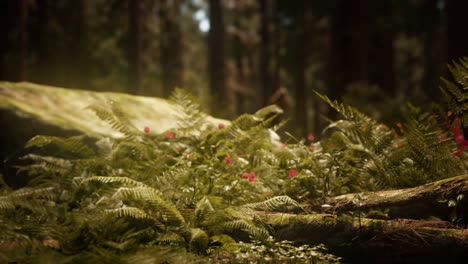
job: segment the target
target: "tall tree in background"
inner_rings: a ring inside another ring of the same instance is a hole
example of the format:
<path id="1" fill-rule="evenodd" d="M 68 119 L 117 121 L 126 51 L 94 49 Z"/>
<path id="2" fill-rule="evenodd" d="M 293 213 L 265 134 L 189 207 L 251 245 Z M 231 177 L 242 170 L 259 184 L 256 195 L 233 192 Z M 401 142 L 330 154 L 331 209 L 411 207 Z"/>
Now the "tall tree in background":
<path id="1" fill-rule="evenodd" d="M 20 33 L 20 61 L 19 80 L 23 81 L 27 80 L 28 55 L 28 51 L 29 47 L 28 42 L 28 18 L 29 0 L 20 0 L 20 13 L 19 17 Z"/>
<path id="2" fill-rule="evenodd" d="M 141 94 L 141 4 L 140 0 L 130 0 L 128 10 L 128 55 L 129 75 L 128 82 L 129 80 L 128 92 L 134 94 Z"/>
<path id="3" fill-rule="evenodd" d="M 370 24 L 372 36 L 369 40 L 372 44 L 369 48 L 372 56 L 370 56 L 369 61 L 372 65 L 369 70 L 369 81 L 376 84 L 389 96 L 396 97 L 395 64 L 395 46 L 394 48 L 395 22 L 393 21 L 394 13 L 394 9 L 391 1 L 380 1 L 378 2 L 371 2 L 369 7 L 372 11 L 370 15 Z M 365 79 L 365 75 L 363 72 L 363 76 Z"/>
<path id="4" fill-rule="evenodd" d="M 368 81 L 368 48 L 369 42 L 368 31 L 369 19 L 368 0 L 357 0 L 353 1 L 343 0 L 337 0 L 331 16 L 330 41 L 331 45 L 330 50 L 330 68 L 329 72 L 330 84 L 330 94 L 333 99 L 340 99 L 344 95 L 346 87 L 352 84 L 361 83 L 366 84 Z"/>
<path id="5" fill-rule="evenodd" d="M 438 91 L 437 84 L 439 77 L 442 73 L 441 66 L 445 64 L 441 58 L 445 57 L 440 51 L 441 42 L 440 29 L 442 20 L 438 5 L 441 1 L 437 0 L 427 0 L 423 2 L 422 9 L 421 21 L 424 46 L 425 69 L 424 73 L 423 86 L 426 90 L 430 99 L 437 98 Z"/>
<path id="6" fill-rule="evenodd" d="M 448 62 L 457 61 L 459 58 L 468 56 L 468 34 L 466 34 L 466 25 L 468 5 L 468 1 L 464 0 L 446 0 L 447 18 L 447 28 L 448 50 Z"/>
<path id="7" fill-rule="evenodd" d="M 182 49 L 182 37 L 179 23 L 180 19 L 180 11 L 182 0 L 162 0 L 158 2 L 158 11 L 161 24 L 160 51 L 162 74 L 163 96 L 168 97 L 175 86 L 183 86 L 183 72 Z"/>
<path id="8" fill-rule="evenodd" d="M 11 63 L 8 67 L 7 65 L 7 58 L 13 53 L 17 51 L 13 49 L 12 41 L 15 29 L 15 27 L 18 23 L 17 19 L 19 12 L 14 12 L 14 10 L 19 10 L 19 1 L 0 1 L 0 32 L 2 32 L 2 41 L 0 41 L 0 80 L 14 81 L 15 80 L 12 76 L 12 69 L 21 67 L 11 67 Z"/>
<path id="9" fill-rule="evenodd" d="M 228 94 L 225 83 L 224 42 L 224 38 L 225 32 L 224 28 L 223 13 L 222 1 L 218 0 L 210 0 L 209 3 L 210 28 L 209 35 L 209 77 L 210 91 L 215 101 L 211 110 L 217 109 L 214 105 L 219 104 L 226 106 L 226 102 L 228 99 Z M 221 113 L 221 115 L 225 116 L 229 113 Z"/>
<path id="10" fill-rule="evenodd" d="M 305 135 L 308 131 L 308 117 L 306 83 L 305 73 L 308 61 L 308 51 L 309 35 L 307 23 L 310 17 L 311 4 L 310 0 L 295 1 L 296 23 L 296 41 L 293 42 L 296 44 L 295 51 L 295 62 L 296 68 L 294 69 L 294 73 L 295 107 L 294 118 L 298 127 L 300 135 Z"/>
<path id="11" fill-rule="evenodd" d="M 262 92 L 263 101 L 263 105 L 269 105 L 269 99 L 273 94 L 277 87 L 274 88 L 272 68 L 273 70 L 272 60 L 274 57 L 272 51 L 273 45 L 272 31 L 271 33 L 272 28 L 274 0 L 259 0 L 260 12 L 261 19 L 260 32 L 260 61 L 259 66 L 260 80 L 260 84 Z"/>

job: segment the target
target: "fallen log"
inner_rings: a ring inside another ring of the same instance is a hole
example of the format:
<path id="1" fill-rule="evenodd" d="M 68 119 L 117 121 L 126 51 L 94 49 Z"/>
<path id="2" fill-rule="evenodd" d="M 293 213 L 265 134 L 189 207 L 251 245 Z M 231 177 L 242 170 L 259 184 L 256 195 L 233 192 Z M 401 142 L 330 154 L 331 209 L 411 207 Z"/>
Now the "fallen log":
<path id="1" fill-rule="evenodd" d="M 413 188 L 363 193 L 347 194 L 327 199 L 325 204 L 314 202 L 306 207 L 308 210 L 323 213 L 334 212 L 339 214 L 349 212 L 355 212 L 363 213 L 374 218 L 393 219 L 397 218 L 418 219 L 422 219 L 437 218 L 442 220 L 466 224 L 468 223 L 468 175 L 463 175 L 438 181 Z"/>
<path id="2" fill-rule="evenodd" d="M 276 240 L 289 240 L 299 244 L 324 244 L 336 255 L 343 256 L 345 262 L 368 263 L 461 263 L 468 258 L 468 230 L 458 228 L 449 222 L 441 221 L 412 220 L 404 219 L 382 220 L 358 217 L 342 216 L 327 214 L 312 214 L 308 215 L 282 214 L 261 214 L 257 216 L 270 226 Z"/>

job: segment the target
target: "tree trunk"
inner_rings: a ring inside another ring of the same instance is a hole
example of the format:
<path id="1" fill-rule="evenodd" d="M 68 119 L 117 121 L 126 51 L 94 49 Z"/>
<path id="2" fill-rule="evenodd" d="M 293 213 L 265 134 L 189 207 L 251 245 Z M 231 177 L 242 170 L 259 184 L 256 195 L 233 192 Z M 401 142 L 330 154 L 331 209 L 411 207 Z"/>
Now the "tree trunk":
<path id="1" fill-rule="evenodd" d="M 28 80 L 27 79 L 28 57 L 28 51 L 29 47 L 28 42 L 28 16 L 29 0 L 21 0 L 19 22 L 20 26 L 20 63 L 19 76 L 19 80 L 24 81 Z"/>
<path id="2" fill-rule="evenodd" d="M 275 90 L 274 89 L 272 81 L 271 66 L 271 57 L 272 59 L 271 46 L 272 42 L 271 35 L 271 27 L 272 5 L 272 0 L 259 0 L 260 12 L 261 19 L 260 34 L 260 61 L 259 65 L 260 79 L 260 84 L 262 92 L 263 102 L 263 106 L 269 105 L 269 99 L 273 94 Z"/>
<path id="3" fill-rule="evenodd" d="M 440 38 L 440 26 L 441 22 L 440 13 L 437 0 L 428 0 L 423 2 L 422 11 L 422 21 L 421 23 L 423 27 L 424 53 L 425 60 L 424 65 L 425 70 L 424 72 L 423 87 L 427 92 L 428 98 L 433 100 L 441 97 L 437 85 L 441 74 L 442 76 L 442 70 L 441 66 L 446 64 L 445 60 L 441 61 L 445 56 L 440 50 L 441 41 Z"/>
<path id="4" fill-rule="evenodd" d="M 209 40 L 209 70 L 210 90 L 213 97 L 212 107 L 212 113 L 219 110 L 218 114 L 225 117 L 230 114 L 225 110 L 228 102 L 228 93 L 226 88 L 224 62 L 225 58 L 224 45 L 224 40 L 225 34 L 223 16 L 222 0 L 210 0 L 209 3 L 210 23 Z"/>
<path id="5" fill-rule="evenodd" d="M 447 26 L 448 48 L 448 58 L 449 62 L 458 61 L 459 58 L 468 56 L 468 35 L 464 29 L 466 26 L 466 19 L 468 7 L 468 1 L 464 0 L 446 0 L 447 18 Z"/>
<path id="6" fill-rule="evenodd" d="M 176 86 L 183 87 L 183 72 L 182 49 L 182 37 L 179 23 L 180 17 L 181 0 L 171 1 L 167 0 L 159 1 L 159 14 L 161 22 L 161 58 L 162 76 L 163 96 L 167 98 Z"/>
<path id="7" fill-rule="evenodd" d="M 129 22 L 128 41 L 129 41 L 128 46 L 129 77 L 128 92 L 135 95 L 141 94 L 141 4 L 140 0 L 129 0 L 129 11 L 128 24 Z"/>
<path id="8" fill-rule="evenodd" d="M 390 1 L 386 1 L 382 2 L 372 2 L 369 7 L 372 12 L 370 12 L 371 25 L 369 31 L 371 31 L 373 36 L 370 47 L 369 62 L 372 65 L 369 68 L 369 82 L 377 84 L 386 95 L 393 98 L 397 95 L 395 75 L 395 49 L 394 45 L 395 25 L 396 23 L 394 18 L 395 8 Z"/>
<path id="9" fill-rule="evenodd" d="M 368 35 L 369 19 L 368 0 L 358 0 L 354 1 L 338 0 L 331 18 L 330 39 L 330 68 L 329 72 L 330 92 L 331 98 L 340 100 L 345 93 L 347 86 L 358 83 L 367 84 L 368 80 Z"/>
<path id="10" fill-rule="evenodd" d="M 296 37 L 297 37 L 295 51 L 296 58 L 295 62 L 296 66 L 294 73 L 295 107 L 294 118 L 296 122 L 300 136 L 306 136 L 308 131 L 307 100 L 306 83 L 305 72 L 307 67 L 308 57 L 307 47 L 309 42 L 307 28 L 307 17 L 309 16 L 310 6 L 310 0 L 304 0 L 297 3 L 296 12 L 297 23 L 296 28 L 297 28 Z"/>

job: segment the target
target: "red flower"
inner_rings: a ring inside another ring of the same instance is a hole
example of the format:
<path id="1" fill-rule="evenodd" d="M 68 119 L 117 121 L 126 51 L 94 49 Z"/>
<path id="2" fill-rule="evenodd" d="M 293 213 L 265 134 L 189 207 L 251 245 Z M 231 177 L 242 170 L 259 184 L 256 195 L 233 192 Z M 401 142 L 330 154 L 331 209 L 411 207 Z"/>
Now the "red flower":
<path id="1" fill-rule="evenodd" d="M 231 157 L 230 156 L 226 156 L 224 159 L 225 163 L 227 164 L 231 164 L 233 161 Z"/>
<path id="2" fill-rule="evenodd" d="M 309 151 L 313 152 L 315 150 L 315 146 L 311 144 L 309 147 Z"/>
<path id="3" fill-rule="evenodd" d="M 165 133 L 165 137 L 168 139 L 172 139 L 174 137 L 174 133 L 172 131 L 168 131 Z"/>
<path id="4" fill-rule="evenodd" d="M 308 133 L 307 138 L 309 141 L 314 141 L 315 137 L 314 137 L 313 133 Z"/>
<path id="5" fill-rule="evenodd" d="M 144 129 L 144 133 L 148 134 L 150 132 L 150 128 L 147 126 L 145 126 Z"/>
<path id="6" fill-rule="evenodd" d="M 290 169 L 289 174 L 290 177 L 293 178 L 297 176 L 297 171 L 294 169 Z"/>
<path id="7" fill-rule="evenodd" d="M 249 173 L 248 172 L 244 172 L 242 175 L 242 178 L 246 179 L 249 178 Z"/>
<path id="8" fill-rule="evenodd" d="M 249 176 L 249 182 L 253 182 L 254 181 L 256 177 L 256 173 L 255 172 L 251 172 Z"/>
<path id="9" fill-rule="evenodd" d="M 461 154 L 461 150 L 456 150 L 458 151 L 455 151 L 453 155 L 457 157 L 459 157 Z"/>
<path id="10" fill-rule="evenodd" d="M 219 123 L 218 126 L 219 129 L 224 129 L 225 127 L 226 126 L 222 123 Z"/>

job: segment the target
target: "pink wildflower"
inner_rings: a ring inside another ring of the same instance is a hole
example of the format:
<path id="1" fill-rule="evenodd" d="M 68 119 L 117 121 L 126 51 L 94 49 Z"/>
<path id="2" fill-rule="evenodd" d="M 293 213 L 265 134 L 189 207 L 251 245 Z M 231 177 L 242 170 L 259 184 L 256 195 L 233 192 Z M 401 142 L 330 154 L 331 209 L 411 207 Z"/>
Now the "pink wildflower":
<path id="1" fill-rule="evenodd" d="M 226 126 L 222 123 L 219 123 L 218 126 L 219 129 L 224 129 L 225 127 Z"/>
<path id="2" fill-rule="evenodd" d="M 172 139 L 174 136 L 174 132 L 170 131 L 168 131 L 165 133 L 165 137 L 168 139 Z"/>
<path id="3" fill-rule="evenodd" d="M 225 163 L 227 164 L 231 164 L 233 161 L 231 157 L 230 156 L 226 156 L 224 159 Z"/>
<path id="4" fill-rule="evenodd" d="M 290 177 L 293 178 L 297 176 L 297 171 L 294 169 L 290 169 L 289 174 Z"/>
<path id="5" fill-rule="evenodd" d="M 253 182 L 254 181 L 256 177 L 256 173 L 255 172 L 251 172 L 249 176 L 249 182 Z"/>
<path id="6" fill-rule="evenodd" d="M 313 133 L 308 133 L 307 138 L 309 141 L 314 141 L 315 138 Z"/>
<path id="7" fill-rule="evenodd" d="M 248 172 L 244 172 L 242 175 L 242 178 L 246 179 L 249 178 L 249 173 Z"/>
<path id="8" fill-rule="evenodd" d="M 148 134 L 150 132 L 150 128 L 147 126 L 145 126 L 144 129 L 144 133 Z"/>

